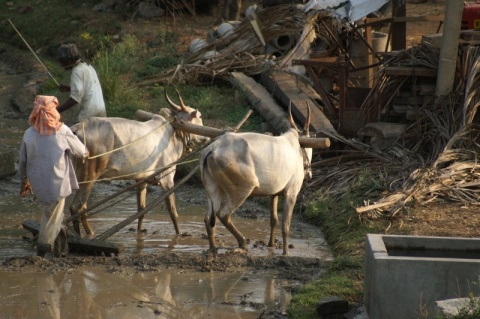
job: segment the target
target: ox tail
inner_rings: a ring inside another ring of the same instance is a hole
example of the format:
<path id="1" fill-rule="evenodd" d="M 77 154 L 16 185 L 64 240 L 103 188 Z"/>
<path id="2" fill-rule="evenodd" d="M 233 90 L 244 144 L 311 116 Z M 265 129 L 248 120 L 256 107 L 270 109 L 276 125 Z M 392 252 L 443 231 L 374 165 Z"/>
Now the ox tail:
<path id="1" fill-rule="evenodd" d="M 211 206 L 210 204 L 211 209 L 209 222 L 211 227 L 215 227 L 216 222 L 216 218 L 213 207 L 213 204 L 210 200 Z"/>
<path id="2" fill-rule="evenodd" d="M 208 166 L 207 162 L 208 158 L 212 155 L 212 151 L 209 151 L 208 153 L 203 156 L 202 155 L 201 171 L 201 175 L 202 181 L 205 181 L 204 176 L 205 172 L 208 170 Z M 213 203 L 211 199 L 209 197 L 209 201 L 210 205 L 209 206 L 211 211 L 209 212 L 210 214 L 209 223 L 211 227 L 215 227 L 216 221 L 216 217 L 214 211 Z"/>

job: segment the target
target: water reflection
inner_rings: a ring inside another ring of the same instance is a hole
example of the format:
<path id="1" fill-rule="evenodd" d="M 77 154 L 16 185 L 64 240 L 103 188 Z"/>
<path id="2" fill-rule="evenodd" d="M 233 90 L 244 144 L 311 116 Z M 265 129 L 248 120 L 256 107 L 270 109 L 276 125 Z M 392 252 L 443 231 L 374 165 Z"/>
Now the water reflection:
<path id="1" fill-rule="evenodd" d="M 230 272 L 199 272 L 181 269 L 157 269 L 147 272 L 127 269 L 113 273 L 100 270 L 83 269 L 60 273 L 15 273 L 0 271 L 0 304 L 2 311 L 0 318 L 151 318 L 240 318 L 244 319 L 257 318 L 263 314 L 263 318 L 278 318 L 278 313 L 285 312 L 290 301 L 290 288 L 298 284 L 294 281 L 277 279 L 277 274 L 274 270 L 251 271 L 240 269 Z M 109 238 L 110 242 L 122 243 L 126 248 L 125 254 L 145 254 L 162 251 L 180 253 L 184 251 L 202 253 L 208 246 L 203 218 L 207 205 L 193 205 L 186 201 L 192 193 L 199 194 L 202 190 L 187 188 L 178 192 L 177 201 L 180 218 L 180 228 L 189 236 L 176 236 L 169 217 L 162 204 L 146 215 L 144 225 L 146 232 L 138 235 L 134 226 L 128 226 Z M 0 258 L 2 262 L 11 256 L 35 256 L 35 251 L 27 241 L 22 240 L 22 236 L 31 237 L 30 233 L 21 228 L 21 223 L 28 219 L 39 220 L 41 215 L 34 200 L 21 200 L 16 191 L 0 196 L 0 211 L 2 215 L 0 230 Z M 319 229 L 296 221 L 292 225 L 291 243 L 295 246 L 290 251 L 291 256 L 313 257 L 327 260 L 331 256 Z M 268 211 L 254 219 L 235 216 L 237 225 L 251 241 L 249 254 L 254 255 L 281 255 L 282 249 L 271 249 L 261 245 L 253 246 L 256 241 L 267 241 L 269 234 Z M 91 218 L 92 226 L 100 234 L 136 212 L 135 195 L 133 191 L 132 196 L 120 205 L 106 208 Z M 219 253 L 237 246 L 236 239 L 220 224 L 217 231 L 219 245 L 223 246 Z M 100 184 L 95 186 L 93 196 L 98 200 L 116 190 L 109 184 Z M 159 196 L 156 190 L 151 190 L 150 197 Z M 277 235 L 281 241 L 281 231 Z M 251 203 L 258 210 L 258 205 Z"/>
<path id="2" fill-rule="evenodd" d="M 56 319 L 65 318 L 191 318 L 258 318 L 259 314 L 270 311 L 284 311 L 290 299 L 290 293 L 287 288 L 293 284 L 276 280 L 272 272 L 245 273 L 241 271 L 230 273 L 208 273 L 163 269 L 155 273 L 131 273 L 113 274 L 97 271 L 79 271 L 60 274 L 48 274 L 28 273 L 21 276 L 15 273 L 0 272 L 0 284 L 2 312 L 1 318 L 52 318 Z"/>

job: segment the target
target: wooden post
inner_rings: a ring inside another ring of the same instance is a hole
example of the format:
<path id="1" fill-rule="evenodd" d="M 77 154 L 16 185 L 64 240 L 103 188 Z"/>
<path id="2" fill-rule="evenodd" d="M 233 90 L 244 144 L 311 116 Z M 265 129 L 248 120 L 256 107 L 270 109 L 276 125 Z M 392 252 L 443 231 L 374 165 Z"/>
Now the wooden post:
<path id="1" fill-rule="evenodd" d="M 445 14 L 445 23 L 441 49 L 440 52 L 436 91 L 436 96 L 447 96 L 453 89 L 453 85 L 455 77 L 456 67 L 457 63 L 458 47 L 460 35 L 461 24 L 463 8 L 463 1 L 455 1 L 446 1 Z"/>

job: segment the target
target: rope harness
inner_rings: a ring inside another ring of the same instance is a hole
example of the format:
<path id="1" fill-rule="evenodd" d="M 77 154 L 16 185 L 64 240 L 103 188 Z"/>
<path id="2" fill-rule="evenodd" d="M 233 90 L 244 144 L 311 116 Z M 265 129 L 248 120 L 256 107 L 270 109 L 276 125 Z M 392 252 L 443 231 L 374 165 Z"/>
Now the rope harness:
<path id="1" fill-rule="evenodd" d="M 93 156 L 86 158 L 89 159 L 93 159 L 106 155 L 116 152 L 125 148 L 135 143 L 163 127 L 172 122 L 172 120 L 168 121 L 162 125 L 154 129 L 148 133 L 142 136 L 137 139 L 130 142 L 118 148 Z M 83 126 L 84 142 L 85 145 L 86 143 L 85 124 L 85 122 L 82 122 Z"/>
<path id="2" fill-rule="evenodd" d="M 127 174 L 110 178 L 98 179 L 79 182 L 79 184 L 84 184 L 89 183 L 95 181 L 107 181 L 121 179 L 125 177 L 132 176 L 136 175 L 140 173 L 145 173 L 159 171 L 164 170 L 177 165 L 181 165 L 188 164 L 199 160 L 197 159 L 193 160 L 178 163 L 170 164 L 164 167 Z M 93 159 L 113 153 L 123 149 L 135 143 L 158 130 L 173 122 L 173 118 L 167 121 L 167 122 L 152 130 L 146 134 L 122 146 L 112 150 L 103 153 L 88 157 L 87 160 Z M 190 134 L 183 131 L 174 129 L 174 133 L 181 139 L 183 146 L 183 152 L 191 152 L 193 147 L 191 138 Z M 85 146 L 87 143 L 85 131 L 85 121 L 82 121 L 82 126 L 84 141 Z M 85 163 L 85 158 L 82 162 Z"/>

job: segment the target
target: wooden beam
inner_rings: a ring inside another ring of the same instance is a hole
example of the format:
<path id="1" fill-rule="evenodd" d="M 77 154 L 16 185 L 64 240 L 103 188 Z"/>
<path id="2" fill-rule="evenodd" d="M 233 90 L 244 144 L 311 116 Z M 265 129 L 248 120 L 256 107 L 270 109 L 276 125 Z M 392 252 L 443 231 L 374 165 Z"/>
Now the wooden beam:
<path id="1" fill-rule="evenodd" d="M 280 107 L 272 96 L 262 85 L 258 83 L 252 78 L 240 72 L 231 72 L 230 81 L 234 87 L 244 94 L 252 107 L 258 112 L 277 133 L 281 133 L 290 129 L 290 124 L 288 120 L 287 113 Z"/>
<path id="2" fill-rule="evenodd" d="M 293 75 L 283 72 L 264 72 L 261 77 L 261 82 L 282 105 L 286 108 L 291 105 L 292 107 L 292 113 L 296 120 L 303 124 L 305 122 L 307 114 L 307 105 L 309 105 L 311 110 L 311 117 L 310 132 L 319 132 L 323 130 L 329 130 L 334 131 L 332 124 L 322 111 L 316 101 L 311 99 L 299 87 L 305 83 L 300 84 L 298 80 Z"/>
<path id="3" fill-rule="evenodd" d="M 189 123 L 185 123 L 177 121 L 174 121 L 170 124 L 175 128 L 179 130 L 194 134 L 205 136 L 212 138 L 216 137 L 223 134 L 228 131 L 210 127 L 197 125 Z M 315 138 L 299 137 L 299 142 L 302 147 L 315 148 L 326 148 L 330 147 L 330 140 L 327 138 Z M 141 110 L 137 110 L 135 114 L 135 118 L 140 121 L 146 121 L 152 118 L 155 114 L 145 111 Z"/>
<path id="4" fill-rule="evenodd" d="M 436 69 L 427 68 L 423 67 L 416 67 L 405 66 L 401 67 L 385 67 L 385 74 L 388 75 L 410 76 L 412 76 L 436 77 L 437 75 L 438 70 Z"/>
<path id="5" fill-rule="evenodd" d="M 356 26 L 359 29 L 371 26 L 383 25 L 383 24 L 395 22 L 443 22 L 446 16 L 443 15 L 428 15 L 424 16 L 399 17 L 367 18 L 365 23 L 360 24 Z"/>
<path id="6" fill-rule="evenodd" d="M 117 255 L 125 250 L 125 247 L 121 244 L 116 244 L 95 239 L 84 239 L 80 238 L 77 234 L 71 231 L 67 231 L 67 240 L 70 252 L 82 253 L 90 255 L 99 255 L 103 254 L 108 255 L 113 254 Z M 31 220 L 27 220 L 22 223 L 22 227 L 26 230 L 31 232 L 35 236 L 39 234 L 40 225 L 36 222 Z"/>
<path id="7" fill-rule="evenodd" d="M 406 5 L 407 5 L 406 1 L 404 3 L 398 2 L 392 5 L 392 16 L 394 17 L 394 21 L 391 25 L 392 45 L 392 50 L 395 51 L 402 50 L 406 49 L 406 21 L 400 21 L 400 19 L 406 17 Z"/>

